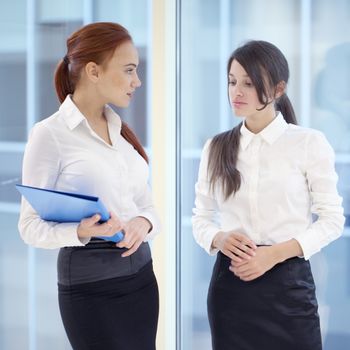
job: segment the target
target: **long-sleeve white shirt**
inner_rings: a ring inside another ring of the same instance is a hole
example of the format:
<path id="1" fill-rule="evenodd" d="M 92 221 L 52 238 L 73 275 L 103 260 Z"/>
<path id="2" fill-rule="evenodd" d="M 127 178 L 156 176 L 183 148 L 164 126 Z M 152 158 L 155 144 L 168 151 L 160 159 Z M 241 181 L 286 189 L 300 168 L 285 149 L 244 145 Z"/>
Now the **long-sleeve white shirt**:
<path id="1" fill-rule="evenodd" d="M 295 238 L 302 247 L 304 258 L 308 259 L 322 248 L 341 235 L 345 220 L 343 214 L 342 199 L 338 194 L 336 186 L 338 178 L 334 168 L 334 152 L 322 133 L 318 131 L 286 123 L 283 117 L 280 113 L 271 123 L 258 134 L 251 133 L 243 123 L 241 130 L 237 167 L 241 175 L 241 186 L 237 193 L 225 200 L 222 192 L 217 185 L 213 193 L 209 188 L 207 165 L 211 139 L 208 140 L 203 149 L 198 178 L 195 189 L 196 195 L 194 213 L 192 220 L 195 239 L 209 254 L 214 254 L 218 251 L 212 248 L 213 237 L 220 231 L 234 231 L 245 234 L 258 245 L 271 245 Z M 313 223 L 312 214 L 316 214 L 317 220 Z"/>
<path id="2" fill-rule="evenodd" d="M 155 212 L 148 182 L 149 169 L 147 164 L 134 148 L 121 135 L 121 119 L 109 106 L 105 106 L 104 113 L 108 123 L 109 134 L 112 144 L 108 144 L 93 131 L 86 119 L 68 95 L 57 112 L 48 118 L 36 124 L 31 131 L 24 155 L 22 177 L 22 183 L 26 185 L 95 196 L 100 198 L 108 210 L 113 212 L 122 220 L 126 221 L 137 216 L 145 217 L 152 223 L 153 229 L 146 237 L 147 241 L 159 232 L 159 220 Z M 42 220 L 26 200 L 22 197 L 21 211 L 18 227 L 23 240 L 27 243 L 36 247 L 47 248 L 56 248 L 68 246 L 80 246 L 86 244 L 90 239 L 80 239 L 77 234 L 77 227 L 79 223 L 56 223 Z"/>

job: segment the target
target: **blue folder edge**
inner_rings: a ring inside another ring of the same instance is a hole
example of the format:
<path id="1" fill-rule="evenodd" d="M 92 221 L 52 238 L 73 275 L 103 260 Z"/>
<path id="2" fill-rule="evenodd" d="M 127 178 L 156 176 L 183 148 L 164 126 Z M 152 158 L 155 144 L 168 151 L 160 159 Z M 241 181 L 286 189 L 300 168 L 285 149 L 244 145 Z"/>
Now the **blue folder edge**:
<path id="1" fill-rule="evenodd" d="M 97 213 L 101 215 L 101 223 L 102 223 L 108 220 L 110 216 L 107 210 L 100 199 L 97 197 L 83 194 L 59 191 L 48 189 L 16 184 L 15 187 L 26 199 L 37 212 L 42 219 L 47 221 L 66 222 L 80 222 L 82 218 L 90 217 Z M 95 236 L 107 241 L 111 241 L 116 243 L 120 241 L 124 238 L 124 234 L 121 231 L 110 237 L 104 236 Z"/>

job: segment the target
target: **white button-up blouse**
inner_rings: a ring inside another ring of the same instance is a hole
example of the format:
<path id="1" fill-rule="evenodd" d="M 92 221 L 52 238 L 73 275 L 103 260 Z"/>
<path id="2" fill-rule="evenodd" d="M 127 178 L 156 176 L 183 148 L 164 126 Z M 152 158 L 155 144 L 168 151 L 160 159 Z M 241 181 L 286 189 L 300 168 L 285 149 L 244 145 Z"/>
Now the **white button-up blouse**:
<path id="1" fill-rule="evenodd" d="M 257 134 L 250 132 L 243 123 L 241 130 L 237 168 L 241 175 L 241 186 L 237 193 L 225 200 L 222 192 L 217 186 L 213 193 L 209 188 L 207 168 L 210 140 L 204 145 L 196 188 L 196 197 L 192 220 L 195 239 L 209 254 L 214 254 L 218 251 L 212 248 L 213 237 L 220 231 L 235 231 L 245 234 L 258 245 L 269 245 L 295 238 L 301 246 L 306 260 L 329 243 L 339 237 L 343 230 L 344 221 L 342 199 L 338 194 L 336 186 L 338 178 L 334 168 L 334 152 L 322 133 L 318 131 L 286 123 L 283 117 L 280 113 L 267 127 Z M 318 220 L 312 221 L 312 214 L 316 214 Z"/>
<path id="2" fill-rule="evenodd" d="M 107 120 L 109 133 L 112 145 L 108 144 L 93 131 L 85 118 L 68 95 L 57 112 L 48 118 L 36 124 L 31 131 L 25 151 L 23 163 L 22 182 L 26 185 L 70 192 L 75 192 L 99 197 L 105 205 L 108 210 L 113 212 L 121 219 L 125 221 L 137 216 L 146 217 L 152 224 L 152 230 L 146 237 L 147 241 L 159 232 L 159 221 L 154 209 L 148 181 L 149 170 L 146 162 L 131 145 L 121 135 L 121 119 L 109 106 L 105 106 L 104 114 Z M 60 223 L 43 221 L 23 197 L 18 227 L 23 240 L 27 243 L 36 247 L 49 248 L 56 248 L 68 246 L 78 246 L 86 244 L 90 239 L 79 239 L 77 232 L 78 223 Z"/>

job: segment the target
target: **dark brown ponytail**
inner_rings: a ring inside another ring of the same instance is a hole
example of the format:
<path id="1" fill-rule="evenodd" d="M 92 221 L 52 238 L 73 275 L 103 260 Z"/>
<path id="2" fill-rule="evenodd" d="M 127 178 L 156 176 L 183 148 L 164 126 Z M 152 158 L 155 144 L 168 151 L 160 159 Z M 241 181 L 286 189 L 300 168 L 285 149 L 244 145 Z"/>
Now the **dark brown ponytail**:
<path id="1" fill-rule="evenodd" d="M 241 177 L 239 172 L 236 167 L 237 161 L 240 137 L 240 128 L 242 124 L 241 122 L 240 124 L 231 130 L 227 131 L 215 136 L 211 142 L 210 147 L 208 161 L 208 169 L 210 186 L 210 190 L 213 191 L 215 184 L 221 185 L 226 200 L 231 194 L 237 192 L 241 184 Z"/>
<path id="2" fill-rule="evenodd" d="M 287 123 L 293 124 L 297 125 L 297 122 L 294 110 L 292 105 L 286 93 L 285 93 L 275 102 L 275 106 L 276 110 L 280 111 L 282 114 Z"/>

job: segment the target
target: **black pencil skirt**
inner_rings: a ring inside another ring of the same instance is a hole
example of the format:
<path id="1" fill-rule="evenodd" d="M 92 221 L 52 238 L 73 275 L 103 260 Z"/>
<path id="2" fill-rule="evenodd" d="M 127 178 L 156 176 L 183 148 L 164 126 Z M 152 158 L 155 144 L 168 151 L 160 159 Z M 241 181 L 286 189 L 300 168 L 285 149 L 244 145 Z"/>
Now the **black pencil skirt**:
<path id="1" fill-rule="evenodd" d="M 74 350 L 155 350 L 155 343 L 157 327 L 159 305 L 158 288 L 151 261 L 135 274 L 92 282 L 72 285 L 66 285 L 58 284 L 60 312 L 67 335 Z"/>
<path id="2" fill-rule="evenodd" d="M 293 258 L 277 265 L 258 279 L 248 282 L 242 281 L 229 270 L 230 259 L 219 252 L 214 267 L 208 294 L 208 313 L 212 339 L 212 350 L 321 350 L 322 348 L 317 300 L 315 294 L 315 287 L 309 262 L 299 258 Z"/>

